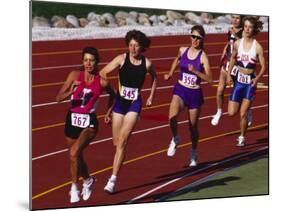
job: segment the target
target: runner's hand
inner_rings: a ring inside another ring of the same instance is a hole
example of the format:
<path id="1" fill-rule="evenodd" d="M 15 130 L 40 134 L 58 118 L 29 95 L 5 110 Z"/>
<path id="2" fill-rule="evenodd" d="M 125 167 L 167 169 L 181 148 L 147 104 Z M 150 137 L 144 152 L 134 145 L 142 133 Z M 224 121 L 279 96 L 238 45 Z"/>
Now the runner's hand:
<path id="1" fill-rule="evenodd" d="M 107 124 L 111 123 L 111 114 L 109 114 L 107 113 L 104 118 L 104 122 Z"/>
<path id="2" fill-rule="evenodd" d="M 148 97 L 147 101 L 146 102 L 146 106 L 151 106 L 152 104 L 152 97 Z"/>
<path id="3" fill-rule="evenodd" d="M 168 80 L 172 77 L 171 76 L 170 74 L 164 74 L 164 80 Z"/>

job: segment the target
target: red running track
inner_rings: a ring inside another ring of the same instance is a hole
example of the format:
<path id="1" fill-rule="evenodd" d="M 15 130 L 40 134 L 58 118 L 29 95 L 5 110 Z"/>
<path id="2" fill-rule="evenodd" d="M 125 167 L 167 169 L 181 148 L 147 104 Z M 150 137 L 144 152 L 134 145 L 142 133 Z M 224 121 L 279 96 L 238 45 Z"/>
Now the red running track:
<path id="1" fill-rule="evenodd" d="M 267 153 L 268 143 L 268 88 L 268 69 L 261 81 L 264 85 L 259 88 L 253 104 L 254 123 L 247 135 L 247 146 L 242 149 L 235 147 L 235 140 L 239 133 L 239 116 L 231 118 L 224 114 L 219 126 L 214 127 L 210 125 L 211 116 L 216 112 L 216 104 L 215 99 L 216 87 L 203 83 L 202 86 L 205 98 L 205 102 L 202 108 L 199 125 L 200 131 L 199 158 L 199 166 L 195 169 L 190 169 L 187 165 L 191 145 L 186 122 L 188 113 L 184 112 L 179 116 L 179 132 L 182 138 L 182 142 L 173 158 L 167 158 L 166 151 L 171 136 L 168 124 L 168 110 L 173 86 L 176 81 L 176 75 L 168 82 L 163 80 L 163 74 L 169 70 L 173 58 L 177 53 L 179 46 L 189 42 L 189 36 L 171 36 L 167 37 L 152 37 L 152 46 L 145 54 L 152 60 L 158 75 L 158 88 L 153 106 L 143 108 L 140 119 L 129 142 L 125 163 L 119 175 L 115 194 L 111 195 L 106 194 L 102 189 L 111 173 L 114 150 L 111 138 L 111 127 L 103 123 L 103 116 L 105 112 L 107 96 L 102 97 L 97 112 L 100 124 L 100 130 L 98 135 L 85 152 L 85 158 L 89 166 L 89 170 L 97 179 L 94 188 L 94 193 L 88 201 L 70 204 L 68 194 L 70 187 L 69 158 L 63 134 L 64 118 L 70 103 L 55 104 L 54 99 L 63 81 L 71 70 L 79 68 L 81 49 L 89 44 L 95 46 L 100 50 L 102 67 L 115 56 L 126 51 L 123 39 L 95 40 L 36 42 L 32 42 L 32 199 L 32 209 L 90 206 L 112 204 L 133 203 L 157 201 L 180 188 L 225 168 L 247 160 L 251 160 L 256 155 Z M 206 36 L 205 49 L 209 57 L 213 74 L 214 80 L 218 79 L 219 72 L 217 66 L 227 36 L 214 34 Z M 261 33 L 257 38 L 264 47 L 266 60 L 268 64 L 268 33 Z M 144 101 L 149 93 L 150 80 L 146 80 L 142 94 Z M 116 86 L 116 71 L 112 76 L 111 83 Z M 225 95 L 225 104 L 231 90 L 227 89 Z"/>

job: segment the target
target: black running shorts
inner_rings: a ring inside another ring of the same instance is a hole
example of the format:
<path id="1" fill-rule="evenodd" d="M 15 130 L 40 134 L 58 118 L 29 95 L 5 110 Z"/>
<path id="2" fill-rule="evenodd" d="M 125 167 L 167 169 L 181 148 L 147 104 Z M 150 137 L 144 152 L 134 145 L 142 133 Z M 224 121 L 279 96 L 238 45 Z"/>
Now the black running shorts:
<path id="1" fill-rule="evenodd" d="M 66 116 L 65 126 L 64 133 L 65 131 L 65 136 L 70 138 L 77 139 L 80 135 L 81 132 L 86 128 L 95 128 L 97 131 L 98 129 L 98 121 L 95 113 L 93 113 L 89 114 L 89 125 L 84 128 L 82 127 L 76 126 L 72 124 L 74 120 L 72 120 L 72 113 L 73 112 L 69 111 Z M 84 119 L 79 119 L 79 123 L 83 122 Z"/>

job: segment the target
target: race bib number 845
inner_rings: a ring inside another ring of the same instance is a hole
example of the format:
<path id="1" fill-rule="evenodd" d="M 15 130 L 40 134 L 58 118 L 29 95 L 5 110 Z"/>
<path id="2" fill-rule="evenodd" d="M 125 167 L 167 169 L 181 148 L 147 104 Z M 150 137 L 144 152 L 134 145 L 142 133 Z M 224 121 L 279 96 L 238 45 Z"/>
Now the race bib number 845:
<path id="1" fill-rule="evenodd" d="M 88 114 L 83 114 L 73 113 L 72 112 L 71 117 L 72 126 L 80 127 L 81 128 L 85 128 L 89 126 L 90 122 L 90 115 Z"/>

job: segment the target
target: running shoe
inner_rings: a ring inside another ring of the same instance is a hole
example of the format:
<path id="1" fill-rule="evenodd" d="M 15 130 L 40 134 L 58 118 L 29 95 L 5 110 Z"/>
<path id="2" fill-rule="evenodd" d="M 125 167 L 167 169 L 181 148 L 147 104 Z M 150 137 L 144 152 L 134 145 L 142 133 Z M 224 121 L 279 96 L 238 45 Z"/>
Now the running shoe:
<path id="1" fill-rule="evenodd" d="M 189 167 L 196 167 L 197 165 L 197 157 L 198 159 L 197 151 L 196 150 L 192 150 L 191 152 L 190 161 Z"/>
<path id="2" fill-rule="evenodd" d="M 83 186 L 82 193 L 81 193 L 83 200 L 88 200 L 90 198 L 92 191 L 92 185 L 95 181 L 96 180 L 92 177 L 90 177 L 90 178 L 85 181 L 84 180 Z"/>
<path id="3" fill-rule="evenodd" d="M 75 203 L 80 201 L 80 196 L 79 198 L 80 192 L 80 191 L 75 188 L 71 188 L 70 193 L 69 191 L 70 197 L 70 203 Z"/>
<path id="4" fill-rule="evenodd" d="M 167 156 L 171 157 L 175 155 L 176 151 L 177 144 L 181 141 L 180 140 L 179 136 L 175 136 L 177 137 L 173 137 L 169 145 L 169 147 L 167 151 Z"/>
<path id="5" fill-rule="evenodd" d="M 243 136 L 239 136 L 237 139 L 237 145 L 235 146 L 241 147 L 245 146 L 245 137 Z"/>
<path id="6" fill-rule="evenodd" d="M 222 113 L 218 112 L 212 117 L 211 124 L 214 126 L 218 125 L 220 119 L 222 115 Z"/>
<path id="7" fill-rule="evenodd" d="M 113 181 L 110 179 L 109 179 L 105 187 L 104 188 L 105 191 L 111 194 L 114 193 L 115 183 L 115 181 Z"/>
<path id="8" fill-rule="evenodd" d="M 247 112 L 247 118 L 248 126 L 251 126 L 252 124 L 253 116 L 252 109 L 249 109 Z"/>

